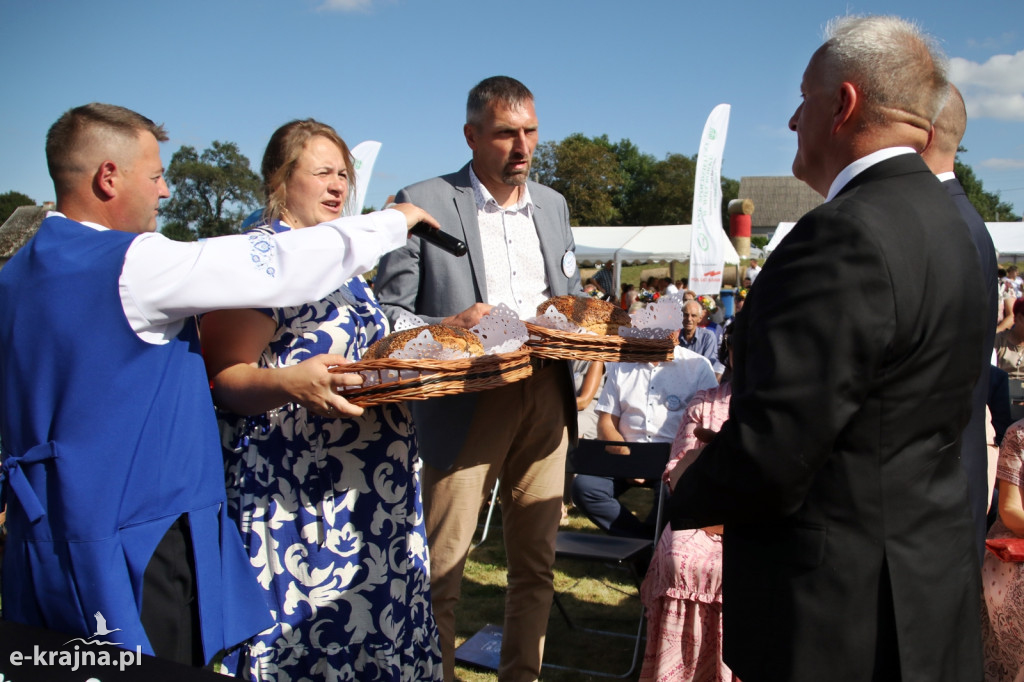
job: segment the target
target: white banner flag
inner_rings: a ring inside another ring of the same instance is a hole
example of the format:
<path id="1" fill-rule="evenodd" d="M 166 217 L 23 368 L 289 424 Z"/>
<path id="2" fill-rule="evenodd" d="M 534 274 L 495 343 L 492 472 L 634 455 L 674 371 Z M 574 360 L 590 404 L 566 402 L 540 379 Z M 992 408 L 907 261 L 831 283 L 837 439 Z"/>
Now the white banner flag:
<path id="1" fill-rule="evenodd" d="M 721 168 L 730 112 L 730 104 L 720 104 L 713 109 L 706 122 L 702 136 L 697 159 L 693 205 L 689 275 L 689 288 L 699 295 L 704 294 L 716 295 L 720 292 L 724 267 L 724 253 L 723 242 L 725 238 L 721 217 L 722 192 L 721 187 Z"/>
<path id="2" fill-rule="evenodd" d="M 363 209 L 373 167 L 381 146 L 381 142 L 373 141 L 363 141 L 350 150 L 354 159 L 355 176 L 355 195 L 350 197 L 346 207 L 345 215 L 360 215 Z"/>

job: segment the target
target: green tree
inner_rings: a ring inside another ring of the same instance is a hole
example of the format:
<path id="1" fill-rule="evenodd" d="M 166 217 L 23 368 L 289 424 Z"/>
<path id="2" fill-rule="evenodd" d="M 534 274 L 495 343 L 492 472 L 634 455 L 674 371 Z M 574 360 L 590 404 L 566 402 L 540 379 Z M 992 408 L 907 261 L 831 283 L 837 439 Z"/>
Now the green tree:
<path id="1" fill-rule="evenodd" d="M 645 184 L 645 191 L 634 197 L 630 211 L 637 225 L 656 225 L 689 224 L 692 218 L 694 185 L 696 158 L 677 153 L 670 153 L 662 160 L 656 161 L 650 169 Z"/>
<path id="2" fill-rule="evenodd" d="M 653 170 L 658 161 L 653 155 L 643 153 L 628 139 L 623 139 L 611 146 L 618 160 L 625 179 L 621 189 L 613 202 L 619 214 L 617 225 L 635 226 L 652 224 L 643 213 L 641 199 L 652 190 Z"/>
<path id="3" fill-rule="evenodd" d="M 539 182 L 559 191 L 566 199 L 569 207 L 571 224 L 575 226 L 584 225 L 613 225 L 620 215 L 615 205 L 615 198 L 622 189 L 624 178 L 619 162 L 606 135 L 591 139 L 577 132 L 558 142 L 544 142 L 536 149 L 534 166 Z"/>
<path id="4" fill-rule="evenodd" d="M 1002 221 L 1007 222 L 1019 221 L 1021 218 L 1013 213 L 1013 207 L 1009 203 L 1001 201 L 998 193 L 989 192 L 984 190 L 982 181 L 978 179 L 971 167 L 961 162 L 959 156 L 967 150 L 961 146 L 958 150 L 957 158 L 954 164 L 954 171 L 968 198 L 985 221 L 994 222 Z"/>
<path id="5" fill-rule="evenodd" d="M 662 161 L 642 152 L 628 138 L 612 144 L 606 135 L 592 138 L 576 133 L 559 142 L 549 141 L 538 146 L 534 160 L 535 177 L 540 182 L 560 191 L 567 199 L 572 225 L 630 225 L 689 224 L 692 219 L 692 210 L 696 157 L 671 152 Z M 722 177 L 723 203 L 723 228 L 728 229 L 727 202 L 738 196 L 739 181 Z"/>
<path id="6" fill-rule="evenodd" d="M 9 191 L 0 195 L 0 224 L 3 224 L 18 207 L 23 206 L 35 206 L 36 202 L 26 195 L 16 191 Z"/>
<path id="7" fill-rule="evenodd" d="M 161 232 L 170 238 L 184 241 L 236 233 L 245 217 L 260 204 L 261 180 L 251 169 L 248 160 L 239 150 L 235 143 L 214 141 L 211 147 L 198 154 L 192 146 L 183 146 L 173 155 L 165 176 L 172 189 L 172 196 L 160 210 L 163 220 Z"/>
<path id="8" fill-rule="evenodd" d="M 729 230 L 729 225 L 728 206 L 730 201 L 738 198 L 740 181 L 723 176 L 721 179 L 722 197 L 722 222 L 723 228 L 728 234 Z"/>

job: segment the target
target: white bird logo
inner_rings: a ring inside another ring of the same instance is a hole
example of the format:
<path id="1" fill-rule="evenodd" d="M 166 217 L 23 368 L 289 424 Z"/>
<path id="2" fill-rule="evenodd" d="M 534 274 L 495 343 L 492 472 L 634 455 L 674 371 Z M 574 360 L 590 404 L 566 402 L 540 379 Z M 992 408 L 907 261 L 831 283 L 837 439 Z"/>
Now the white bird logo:
<path id="1" fill-rule="evenodd" d="M 108 629 L 105 618 L 99 610 L 94 615 L 96 622 L 96 631 L 91 637 L 104 636 L 120 630 L 120 628 Z"/>
<path id="2" fill-rule="evenodd" d="M 78 638 L 74 638 L 65 643 L 65 645 L 75 642 L 79 642 L 90 645 L 107 645 L 118 646 L 123 643 L 111 642 L 95 639 L 99 637 L 104 637 L 122 629 L 118 628 L 108 629 L 105 617 L 98 610 L 94 615 L 96 622 L 96 632 L 87 639 Z M 0 682 L 4 681 L 0 675 Z"/>

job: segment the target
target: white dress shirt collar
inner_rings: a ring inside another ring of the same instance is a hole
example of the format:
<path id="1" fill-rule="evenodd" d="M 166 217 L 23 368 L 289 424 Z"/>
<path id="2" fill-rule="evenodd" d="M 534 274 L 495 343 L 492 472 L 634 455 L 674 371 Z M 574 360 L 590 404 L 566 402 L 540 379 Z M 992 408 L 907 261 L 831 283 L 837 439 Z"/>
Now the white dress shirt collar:
<path id="1" fill-rule="evenodd" d="M 109 228 L 100 224 L 86 221 L 75 221 L 98 231 L 107 231 Z M 68 217 L 59 211 L 51 210 L 46 213 L 46 218 L 55 217 L 67 218 Z"/>
<path id="2" fill-rule="evenodd" d="M 527 185 L 523 184 L 519 199 L 515 204 L 506 208 L 501 207 L 493 196 L 476 175 L 471 164 L 468 169 L 478 211 L 491 210 L 507 211 L 512 212 L 522 211 L 528 217 L 532 217 L 533 207 L 532 199 Z"/>
<path id="3" fill-rule="evenodd" d="M 830 201 L 856 176 L 873 165 L 896 156 L 909 153 L 914 154 L 918 153 L 911 147 L 893 147 L 878 150 L 851 163 L 838 174 L 831 186 L 825 201 Z"/>

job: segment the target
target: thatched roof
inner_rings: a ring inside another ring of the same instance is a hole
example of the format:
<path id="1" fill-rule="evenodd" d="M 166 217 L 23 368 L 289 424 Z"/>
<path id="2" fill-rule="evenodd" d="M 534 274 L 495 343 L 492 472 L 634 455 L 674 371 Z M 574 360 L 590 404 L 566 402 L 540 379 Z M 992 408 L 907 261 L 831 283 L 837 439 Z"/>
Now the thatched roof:
<path id="1" fill-rule="evenodd" d="M 751 216 L 753 231 L 758 233 L 773 232 L 780 222 L 795 222 L 810 210 L 823 203 L 823 198 L 803 182 L 791 176 L 750 176 L 740 178 L 739 199 L 751 199 L 754 203 L 754 210 Z"/>
<path id="2" fill-rule="evenodd" d="M 48 210 L 52 210 L 52 205 L 47 206 L 22 206 L 17 208 L 0 228 L 0 266 L 12 257 L 37 231 Z"/>

